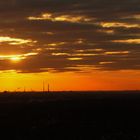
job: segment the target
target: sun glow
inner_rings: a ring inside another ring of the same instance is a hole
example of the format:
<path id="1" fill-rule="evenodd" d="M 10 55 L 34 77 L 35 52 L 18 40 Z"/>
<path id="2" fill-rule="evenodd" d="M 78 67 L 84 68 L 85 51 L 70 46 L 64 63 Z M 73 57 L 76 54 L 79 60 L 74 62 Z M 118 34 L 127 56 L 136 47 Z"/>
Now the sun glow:
<path id="1" fill-rule="evenodd" d="M 14 62 L 19 61 L 25 59 L 28 57 L 33 56 L 39 54 L 35 52 L 31 52 L 33 53 L 20 54 L 14 55 L 0 55 L 0 60 L 7 60 L 16 61 Z"/>
<path id="2" fill-rule="evenodd" d="M 0 55 L 0 60 L 5 60 L 18 61 L 23 59 L 25 58 L 20 55 Z"/>
<path id="3" fill-rule="evenodd" d="M 21 59 L 21 58 L 17 56 L 14 56 L 10 58 L 11 61 L 16 62 L 20 61 Z"/>

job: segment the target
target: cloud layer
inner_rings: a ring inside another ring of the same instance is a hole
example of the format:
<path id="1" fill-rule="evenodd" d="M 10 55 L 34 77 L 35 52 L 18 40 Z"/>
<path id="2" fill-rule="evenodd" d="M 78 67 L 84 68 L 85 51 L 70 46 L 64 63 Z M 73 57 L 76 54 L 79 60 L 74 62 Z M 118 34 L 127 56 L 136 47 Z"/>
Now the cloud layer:
<path id="1" fill-rule="evenodd" d="M 87 2 L 87 0 L 15 0 L 1 0 L 0 5 L 0 70 L 16 70 L 23 73 L 42 72 L 60 72 L 75 71 L 84 72 L 90 70 L 108 70 L 106 71 L 115 70 L 140 70 L 140 0 L 91 0 Z M 14 55 L 19 57 L 27 56 L 19 63 L 11 63 L 10 58 L 14 56 Z M 26 55 L 28 54 L 36 54 L 34 55 Z"/>

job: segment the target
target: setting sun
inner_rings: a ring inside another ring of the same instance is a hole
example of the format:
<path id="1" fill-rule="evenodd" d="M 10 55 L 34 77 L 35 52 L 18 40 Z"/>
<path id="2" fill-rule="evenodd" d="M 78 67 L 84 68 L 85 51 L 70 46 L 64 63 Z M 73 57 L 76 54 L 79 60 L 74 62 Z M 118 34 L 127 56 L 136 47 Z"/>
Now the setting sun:
<path id="1" fill-rule="evenodd" d="M 18 56 L 14 56 L 9 59 L 14 62 L 17 62 L 23 59 Z"/>

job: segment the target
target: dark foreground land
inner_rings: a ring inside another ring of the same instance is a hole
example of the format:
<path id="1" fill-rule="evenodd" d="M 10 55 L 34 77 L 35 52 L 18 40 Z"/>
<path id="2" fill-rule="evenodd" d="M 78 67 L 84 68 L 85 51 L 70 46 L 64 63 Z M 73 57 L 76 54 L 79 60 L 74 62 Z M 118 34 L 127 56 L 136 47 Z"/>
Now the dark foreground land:
<path id="1" fill-rule="evenodd" d="M 119 139 L 127 140 L 140 139 L 140 91 L 125 91 L 123 92 L 61 92 L 39 93 L 0 93 L 0 133 L 1 137 L 4 136 L 4 139 L 25 140 L 32 139 L 45 140 L 43 139 L 50 140 L 56 139 L 75 140 L 121 140 Z"/>

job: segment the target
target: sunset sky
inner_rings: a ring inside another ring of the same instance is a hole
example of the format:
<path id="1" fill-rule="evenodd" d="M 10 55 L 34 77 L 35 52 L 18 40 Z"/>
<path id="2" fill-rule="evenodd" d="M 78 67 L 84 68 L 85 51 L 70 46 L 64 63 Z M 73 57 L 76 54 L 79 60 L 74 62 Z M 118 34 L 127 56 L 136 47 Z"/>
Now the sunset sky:
<path id="1" fill-rule="evenodd" d="M 49 82 L 51 90 L 140 90 L 140 0 L 0 0 L 0 91 L 10 90 L 11 91 L 20 91 L 24 90 L 24 86 L 28 90 L 41 91 L 42 89 L 43 80 L 47 86 Z"/>

